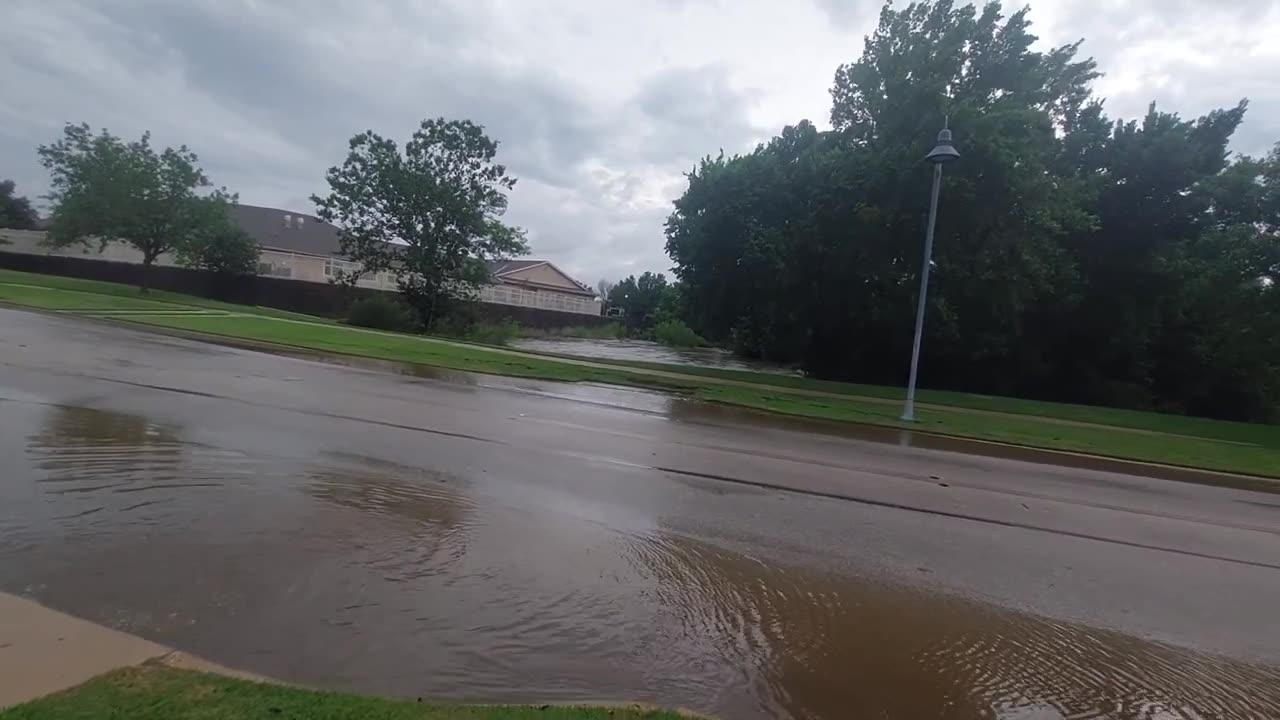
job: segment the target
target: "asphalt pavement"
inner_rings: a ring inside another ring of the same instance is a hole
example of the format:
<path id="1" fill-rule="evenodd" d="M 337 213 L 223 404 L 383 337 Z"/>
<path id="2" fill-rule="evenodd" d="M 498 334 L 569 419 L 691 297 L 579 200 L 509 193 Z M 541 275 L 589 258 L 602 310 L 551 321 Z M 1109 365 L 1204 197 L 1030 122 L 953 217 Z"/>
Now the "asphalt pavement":
<path id="1" fill-rule="evenodd" d="M 78 319 L 0 309 L 0 448 L 9 476 L 0 534 L 15 549 L 0 566 L 0 587 L 117 626 L 221 662 L 277 676 L 401 694 L 407 687 L 324 665 L 309 669 L 273 647 L 275 660 L 256 662 L 248 646 L 220 645 L 216 635 L 236 621 L 187 615 L 207 636 L 166 624 L 157 600 L 180 606 L 186 593 L 218 593 L 218 588 L 147 588 L 146 568 L 120 573 L 132 582 L 86 579 L 80 560 L 128 538 L 128 553 L 100 557 L 95 563 L 137 557 L 157 562 L 192 562 L 195 555 L 166 555 L 145 542 L 120 506 L 87 500 L 104 491 L 86 479 L 118 470 L 101 456 L 68 471 L 70 427 L 102 425 L 91 448 L 124 444 L 149 448 L 154 456 L 136 462 L 118 491 L 187 484 L 196 489 L 237 480 L 237 521 L 250 529 L 302 521 L 287 515 L 280 493 L 308 467 L 310 498 L 317 497 L 315 467 L 387 469 L 411 487 L 418 477 L 457 495 L 443 518 L 435 505 L 416 521 L 443 530 L 431 540 L 439 553 L 478 516 L 476 508 L 501 508 L 504 542 L 473 540 L 457 551 L 472 558 L 521 553 L 522 537 L 547 547 L 512 574 L 543 560 L 563 575 L 577 614 L 594 602 L 571 566 L 581 562 L 607 579 L 578 549 L 660 536 L 723 559 L 720 583 L 755 563 L 827 582 L 856 582 L 1121 635 L 1261 668 L 1267 678 L 1280 661 L 1275 615 L 1280 603 L 1280 495 L 915 447 L 906 435 L 893 443 L 861 439 L 858 434 L 636 390 L 449 373 L 399 372 L 234 349 Z M 632 657 L 608 680 L 565 686 L 564 698 L 599 693 L 664 699 L 664 692 L 630 676 Z M 794 716 L 820 716 L 821 700 L 806 705 L 763 690 L 753 701 L 721 697 L 700 710 L 787 707 Z M 163 502 L 184 506 L 184 519 L 218 514 L 169 488 Z M 346 505 L 387 509 L 386 490 L 365 486 Z M 458 581 L 480 581 L 433 555 L 421 563 Z M 482 570 L 487 593 L 504 581 L 496 559 Z M 567 651 L 591 646 L 561 627 L 557 640 Z M 170 447 L 181 448 L 182 463 L 155 477 Z M 54 479 L 80 483 L 85 493 L 52 493 Z M 270 586 L 270 571 L 239 582 L 242 587 Z M 164 516 L 152 530 L 176 533 L 177 516 Z M 634 584 L 663 572 L 641 561 Z M 218 606 L 251 607 L 239 594 Z M 343 527 L 344 542 L 359 543 L 357 529 Z M 457 694 L 474 697 L 489 687 L 479 683 Z M 253 513 L 278 506 L 274 520 Z M 485 666 L 499 686 L 502 669 Z M 296 580 L 281 592 L 301 593 Z"/>

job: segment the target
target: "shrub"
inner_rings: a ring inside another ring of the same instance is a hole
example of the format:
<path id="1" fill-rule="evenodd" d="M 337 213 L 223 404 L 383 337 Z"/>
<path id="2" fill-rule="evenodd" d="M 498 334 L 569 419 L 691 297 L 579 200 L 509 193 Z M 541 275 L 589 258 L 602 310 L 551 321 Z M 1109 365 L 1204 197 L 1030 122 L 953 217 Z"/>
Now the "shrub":
<path id="1" fill-rule="evenodd" d="M 514 321 L 509 319 L 498 322 L 482 322 L 473 324 L 462 336 L 466 340 L 473 342 L 494 345 L 506 345 L 520 334 L 520 326 Z"/>
<path id="2" fill-rule="evenodd" d="M 675 347 L 699 347 L 709 344 L 704 339 L 682 322 L 677 320 L 669 320 L 656 324 L 651 331 L 655 340 L 662 344 Z"/>
<path id="3" fill-rule="evenodd" d="M 586 327 L 581 326 L 565 328 L 560 335 L 567 337 L 594 339 L 622 339 L 626 337 L 626 327 L 620 323 L 615 322 L 602 325 Z"/>
<path id="4" fill-rule="evenodd" d="M 417 324 L 413 310 L 397 299 L 380 293 L 355 301 L 348 309 L 346 320 L 349 325 L 384 330 L 407 332 L 416 329 Z"/>
<path id="5" fill-rule="evenodd" d="M 626 329 L 621 323 L 614 322 L 595 326 L 573 326 L 545 328 L 520 328 L 520 337 L 539 338 L 566 338 L 589 339 L 622 339 L 626 337 Z"/>

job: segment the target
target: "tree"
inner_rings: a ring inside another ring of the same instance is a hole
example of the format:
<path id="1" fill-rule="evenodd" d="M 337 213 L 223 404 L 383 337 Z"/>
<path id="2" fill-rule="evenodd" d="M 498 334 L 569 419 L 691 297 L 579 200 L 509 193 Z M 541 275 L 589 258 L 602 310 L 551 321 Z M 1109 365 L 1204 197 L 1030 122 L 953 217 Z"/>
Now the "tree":
<path id="1" fill-rule="evenodd" d="M 256 275 L 260 251 L 258 244 L 250 235 L 231 220 L 227 199 L 218 197 L 205 200 L 204 208 L 211 216 L 203 230 L 193 235 L 190 241 L 175 250 L 180 264 L 226 275 Z"/>
<path id="2" fill-rule="evenodd" d="M 0 181 L 0 228 L 8 228 L 22 230 L 34 229 L 38 222 L 38 216 L 27 198 L 15 195 L 15 183 L 11 180 Z"/>
<path id="3" fill-rule="evenodd" d="M 831 132 L 801 120 L 746 155 L 706 157 L 693 169 L 666 225 L 667 246 L 681 289 L 677 312 L 699 334 L 746 354 L 797 363 L 816 376 L 889 384 L 905 382 L 919 279 L 930 169 L 922 160 L 947 116 L 963 158 L 947 168 L 935 242 L 921 375 L 924 386 L 1255 419 L 1274 417 L 1280 404 L 1280 345 L 1276 343 L 1280 233 L 1280 148 L 1264 159 L 1229 158 L 1227 142 L 1245 114 L 1246 102 L 1189 120 L 1153 107 L 1135 121 L 1112 121 L 1092 94 L 1096 63 L 1076 57 L 1080 42 L 1038 51 L 1025 8 L 1006 17 L 996 2 L 981 8 L 939 0 L 885 7 L 859 58 L 838 68 L 832 87 Z"/>
<path id="4" fill-rule="evenodd" d="M 526 253 L 523 230 L 504 224 L 501 219 L 507 207 L 507 194 L 517 183 L 495 159 L 498 143 L 485 135 L 482 127 L 467 120 L 440 119 L 424 120 L 401 151 L 395 142 L 368 130 L 351 138 L 348 155 L 342 166 L 330 168 L 326 176 L 330 191 L 326 196 L 313 196 L 319 217 L 341 228 L 341 252 L 360 265 L 358 272 L 342 274 L 338 281 L 353 284 L 361 274 L 391 272 L 407 302 L 418 312 L 424 328 L 430 330 L 434 322 L 445 314 L 453 303 L 469 300 L 488 279 L 487 261 Z"/>
<path id="5" fill-rule="evenodd" d="M 224 203 L 229 197 L 224 188 L 202 197 L 196 191 L 211 185 L 197 164 L 198 157 L 184 145 L 157 152 L 150 144 L 150 133 L 144 133 L 138 141 L 126 142 L 104 130 L 95 136 L 87 124 L 66 124 L 62 138 L 37 150 L 43 165 L 50 170 L 52 190 L 48 196 L 53 206 L 48 240 L 55 248 L 97 240 L 100 251 L 113 241 L 125 242 L 142 253 L 141 291 L 146 292 L 150 267 L 161 254 L 181 248 L 209 230 L 211 224 L 222 221 L 208 210 L 207 202 Z"/>
<path id="6" fill-rule="evenodd" d="M 608 306 L 622 309 L 627 330 L 633 333 L 647 329 L 656 322 L 658 310 L 668 286 L 665 276 L 646 271 L 638 278 L 632 275 L 616 283 L 610 290 L 608 297 Z"/>

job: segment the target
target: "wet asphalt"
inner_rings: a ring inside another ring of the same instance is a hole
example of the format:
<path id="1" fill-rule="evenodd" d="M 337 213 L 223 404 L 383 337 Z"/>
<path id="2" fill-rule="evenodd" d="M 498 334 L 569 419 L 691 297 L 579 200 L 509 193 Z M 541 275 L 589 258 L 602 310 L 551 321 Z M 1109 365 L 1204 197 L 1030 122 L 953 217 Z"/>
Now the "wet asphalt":
<path id="1" fill-rule="evenodd" d="M 843 717 L 850 708 L 895 717 L 1065 717 L 1082 712 L 1136 718 L 1154 706 L 1174 717 L 1263 715 L 1280 707 L 1280 494 L 921 448 L 883 431 L 836 430 L 642 391 L 384 367 L 355 367 L 208 344 L 71 318 L 0 309 L 0 588 L 232 665 L 301 682 L 390 694 L 501 700 L 641 699 L 738 717 Z"/>

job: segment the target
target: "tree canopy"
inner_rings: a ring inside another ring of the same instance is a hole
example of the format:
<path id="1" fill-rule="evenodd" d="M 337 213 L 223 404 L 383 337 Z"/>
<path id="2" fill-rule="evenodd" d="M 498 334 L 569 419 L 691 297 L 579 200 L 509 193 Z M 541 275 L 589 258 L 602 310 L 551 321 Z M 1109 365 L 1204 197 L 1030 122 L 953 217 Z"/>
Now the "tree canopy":
<path id="1" fill-rule="evenodd" d="M 34 229 L 39 219 L 28 198 L 16 195 L 16 184 L 11 180 L 2 180 L 0 184 L 0 228 L 6 228 L 24 230 Z"/>
<path id="2" fill-rule="evenodd" d="M 176 249 L 177 260 L 183 265 L 226 275 L 248 275 L 257 273 L 260 249 L 252 236 L 232 221 L 226 208 L 217 203 L 207 203 L 208 209 L 215 214 L 202 231 L 195 234 L 189 241 Z"/>
<path id="3" fill-rule="evenodd" d="M 1280 296 L 1271 288 L 1280 263 L 1280 149 L 1265 158 L 1231 157 L 1226 146 L 1245 114 L 1246 102 L 1190 120 L 1152 106 L 1141 120 L 1112 120 L 1092 92 L 1096 63 L 1078 57 L 1079 42 L 1038 52 L 1025 8 L 1006 17 L 997 2 L 979 9 L 944 0 L 884 8 L 858 59 L 837 68 L 832 89 L 831 131 L 802 120 L 747 155 L 707 157 L 688 176 L 688 185 L 667 222 L 667 249 L 682 287 L 686 320 L 699 333 L 750 355 L 797 363 L 819 376 L 889 384 L 905 382 L 918 284 L 931 168 L 922 160 L 947 117 L 963 157 L 945 170 L 921 369 L 923 386 L 1256 419 L 1273 417 L 1280 397 Z"/>
<path id="4" fill-rule="evenodd" d="M 386 272 L 394 276 L 400 290 L 427 329 L 455 303 L 469 299 L 488 278 L 487 261 L 526 253 L 523 231 L 501 221 L 507 207 L 507 194 L 517 183 L 495 159 L 498 143 L 485 135 L 482 127 L 467 120 L 440 119 L 424 120 L 403 147 L 369 130 L 352 137 L 344 164 L 329 169 L 326 178 L 331 192 L 325 196 L 313 196 L 319 217 L 340 227 L 342 253 L 358 264 L 358 270 L 341 274 L 341 282 L 354 283 L 361 275 Z"/>
<path id="5" fill-rule="evenodd" d="M 621 309 L 627 331 L 634 332 L 647 329 L 659 321 L 659 310 L 664 300 L 673 290 L 663 273 L 654 273 L 646 271 L 638 277 L 632 275 L 610 286 L 606 298 L 609 307 Z"/>
<path id="6" fill-rule="evenodd" d="M 222 188 L 202 196 L 196 192 L 211 185 L 197 164 L 199 158 L 185 145 L 158 151 L 151 146 L 149 133 L 144 133 L 138 141 L 126 142 L 104 130 L 95 135 L 87 124 L 66 124 L 62 138 L 37 150 L 43 165 L 51 171 L 52 214 L 48 240 L 54 247 L 97 241 L 100 249 L 117 240 L 127 243 L 142 253 L 142 287 L 146 289 L 147 270 L 162 253 L 173 251 L 194 242 L 225 222 L 225 207 L 235 199 Z"/>

